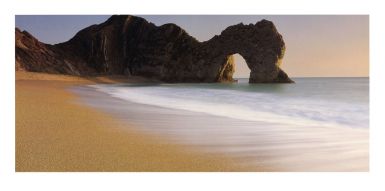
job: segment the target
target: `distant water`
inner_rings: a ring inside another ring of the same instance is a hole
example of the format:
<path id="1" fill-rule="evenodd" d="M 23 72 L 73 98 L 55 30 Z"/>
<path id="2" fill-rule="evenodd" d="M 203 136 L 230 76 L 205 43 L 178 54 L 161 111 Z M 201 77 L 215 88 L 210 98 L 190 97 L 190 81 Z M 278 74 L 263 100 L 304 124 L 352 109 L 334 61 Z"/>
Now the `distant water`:
<path id="1" fill-rule="evenodd" d="M 369 112 L 368 101 L 369 83 L 368 78 L 295 78 L 296 84 L 247 84 L 248 79 L 239 79 L 239 83 L 229 84 L 150 84 L 98 85 L 92 86 L 114 97 L 137 103 L 145 104 L 175 109 L 179 109 L 244 120 L 269 122 L 298 125 L 339 126 L 357 128 L 369 128 Z"/>
<path id="2" fill-rule="evenodd" d="M 78 87 L 73 90 L 80 94 L 84 102 L 90 105 L 113 113 L 121 119 L 136 125 L 145 131 L 166 136 L 180 143 L 200 146 L 209 152 L 222 152 L 230 154 L 249 163 L 266 167 L 270 166 L 271 170 L 292 171 L 368 171 L 369 87 L 369 78 L 294 78 L 296 84 L 248 84 L 248 79 L 239 79 L 239 83 L 161 84 L 131 84 L 93 85 L 86 87 Z"/>

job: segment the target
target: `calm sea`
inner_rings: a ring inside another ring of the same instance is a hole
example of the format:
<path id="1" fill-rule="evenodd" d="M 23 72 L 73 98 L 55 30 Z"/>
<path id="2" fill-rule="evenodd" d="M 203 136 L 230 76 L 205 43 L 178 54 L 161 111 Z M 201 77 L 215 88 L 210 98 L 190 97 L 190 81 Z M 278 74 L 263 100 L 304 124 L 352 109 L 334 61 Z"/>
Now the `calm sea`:
<path id="1" fill-rule="evenodd" d="M 133 102 L 150 105 L 182 110 L 205 113 L 211 115 L 254 121 L 260 121 L 299 125 L 305 125 L 314 124 L 322 126 L 339 126 L 357 128 L 369 128 L 369 78 L 295 78 L 296 84 L 248 84 L 246 79 L 239 79 L 239 83 L 227 84 L 141 84 L 107 85 L 97 85 L 93 87 L 114 97 Z"/>

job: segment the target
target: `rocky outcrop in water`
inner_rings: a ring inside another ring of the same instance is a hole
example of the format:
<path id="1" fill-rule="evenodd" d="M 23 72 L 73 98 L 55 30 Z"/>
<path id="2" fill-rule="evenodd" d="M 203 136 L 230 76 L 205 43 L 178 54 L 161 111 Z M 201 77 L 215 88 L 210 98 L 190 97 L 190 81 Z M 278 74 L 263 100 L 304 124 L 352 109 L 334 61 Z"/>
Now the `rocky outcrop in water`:
<path id="1" fill-rule="evenodd" d="M 167 24 L 160 26 L 156 26 L 142 18 L 133 16 L 116 16 L 111 17 L 104 23 L 88 27 L 78 32 L 73 38 L 66 42 L 54 45 L 43 44 L 27 32 L 16 29 L 16 70 L 23 70 L 39 72 L 56 73 L 78 75 L 102 75 L 119 74 L 140 76 L 157 79 L 167 82 L 218 82 L 233 81 L 232 77 L 235 67 L 232 55 L 238 53 L 245 59 L 250 70 L 250 83 L 284 82 L 292 82 L 285 72 L 279 68 L 282 59 L 285 51 L 285 45 L 281 35 L 277 31 L 273 23 L 264 19 L 254 24 L 246 25 L 242 24 L 234 25 L 227 28 L 220 34 L 205 42 L 199 42 L 176 24 Z"/>

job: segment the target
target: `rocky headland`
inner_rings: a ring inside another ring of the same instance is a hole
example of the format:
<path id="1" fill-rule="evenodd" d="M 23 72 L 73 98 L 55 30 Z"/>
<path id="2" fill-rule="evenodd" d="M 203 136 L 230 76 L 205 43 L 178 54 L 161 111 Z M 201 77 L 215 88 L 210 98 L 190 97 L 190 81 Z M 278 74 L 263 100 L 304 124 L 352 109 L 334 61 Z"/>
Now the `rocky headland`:
<path id="1" fill-rule="evenodd" d="M 285 43 L 272 22 L 265 20 L 260 21 L 255 24 L 244 25 L 242 23 L 228 27 L 208 41 L 200 42 L 174 23 L 157 26 L 140 17 L 125 15 L 114 15 L 102 24 L 90 26 L 78 32 L 73 38 L 66 42 L 53 45 L 42 43 L 26 31 L 20 31 L 17 27 L 15 40 L 16 52 L 16 70 L 85 76 L 96 75 L 115 75 L 140 76 L 173 83 L 178 82 L 232 82 L 235 69 L 233 54 L 239 53 L 245 60 L 251 71 L 249 81 L 251 83 L 288 83 L 293 82 L 280 67 L 285 51 Z"/>

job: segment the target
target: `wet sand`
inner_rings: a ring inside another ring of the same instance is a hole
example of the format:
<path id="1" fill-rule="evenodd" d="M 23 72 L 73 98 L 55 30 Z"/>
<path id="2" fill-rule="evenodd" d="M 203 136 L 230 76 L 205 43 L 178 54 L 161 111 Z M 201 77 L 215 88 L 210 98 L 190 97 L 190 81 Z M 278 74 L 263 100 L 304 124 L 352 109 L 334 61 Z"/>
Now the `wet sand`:
<path id="1" fill-rule="evenodd" d="M 101 83 L 130 82 L 142 82 L 147 80 L 140 78 L 133 78 L 127 79 L 117 76 L 109 78 L 82 78 L 70 76 L 44 74 L 21 72 L 16 72 L 16 171 L 20 172 L 27 171 L 263 171 L 263 168 L 251 168 L 238 165 L 232 158 L 219 154 L 207 154 L 191 147 L 176 144 L 161 137 L 140 132 L 133 126 L 118 120 L 109 114 L 78 103 L 76 95 L 68 90 L 70 86 L 79 85 Z"/>

